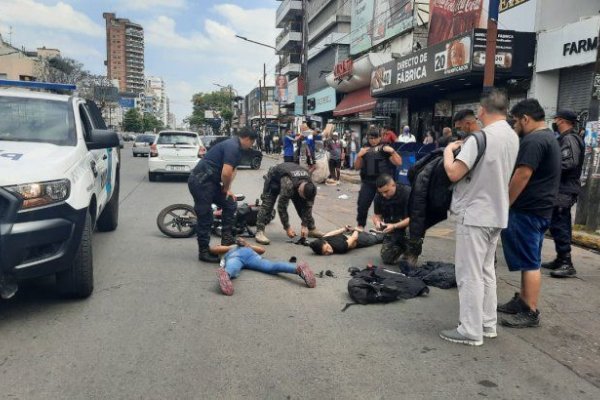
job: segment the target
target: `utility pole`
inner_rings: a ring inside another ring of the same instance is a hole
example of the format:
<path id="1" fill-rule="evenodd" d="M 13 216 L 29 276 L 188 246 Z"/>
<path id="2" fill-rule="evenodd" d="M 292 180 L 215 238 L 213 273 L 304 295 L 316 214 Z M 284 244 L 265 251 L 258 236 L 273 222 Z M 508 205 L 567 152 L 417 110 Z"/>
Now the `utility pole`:
<path id="1" fill-rule="evenodd" d="M 307 112 L 307 96 L 309 80 L 308 75 L 308 29 L 307 0 L 302 0 L 302 54 L 301 73 L 303 85 L 302 102 L 303 100 L 302 108 L 302 112 L 304 116 Z"/>
<path id="2" fill-rule="evenodd" d="M 267 109 L 268 91 L 266 85 L 266 63 L 263 63 L 263 84 L 264 92 L 263 96 L 264 104 L 263 109 L 265 118 L 264 131 L 266 131 L 266 126 L 268 121 L 267 118 Z"/>
<path id="3" fill-rule="evenodd" d="M 497 38 L 499 10 L 499 0 L 489 0 L 489 4 L 488 11 L 489 9 L 488 17 L 486 45 L 486 54 L 484 72 L 483 93 L 484 95 L 490 92 L 494 88 L 495 72 L 495 61 L 497 42 Z"/>
<path id="4" fill-rule="evenodd" d="M 260 128 L 263 122 L 262 119 L 263 119 L 262 100 L 262 82 L 263 81 L 259 80 L 258 95 L 259 93 L 259 131 L 260 133 Z"/>
<path id="5" fill-rule="evenodd" d="M 575 222 L 576 224 L 585 226 L 587 230 L 594 232 L 598 230 L 600 223 L 600 151 L 593 149 L 589 152 L 585 153 L 583 174 L 586 178 L 578 200 Z M 600 46 L 597 50 L 596 60 L 592 83 L 590 104 L 588 121 L 600 121 L 599 111 L 600 105 Z"/>

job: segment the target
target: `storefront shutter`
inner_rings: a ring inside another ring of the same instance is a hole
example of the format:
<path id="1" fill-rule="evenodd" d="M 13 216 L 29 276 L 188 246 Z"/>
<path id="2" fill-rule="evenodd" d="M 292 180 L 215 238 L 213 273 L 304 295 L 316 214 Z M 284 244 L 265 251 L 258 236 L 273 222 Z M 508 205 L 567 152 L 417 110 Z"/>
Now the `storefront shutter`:
<path id="1" fill-rule="evenodd" d="M 587 111 L 589 107 L 591 96 L 591 91 L 594 67 L 594 64 L 589 64 L 584 66 L 561 69 L 560 74 L 558 109 L 568 109 L 573 111 L 578 114 L 583 111 Z"/>

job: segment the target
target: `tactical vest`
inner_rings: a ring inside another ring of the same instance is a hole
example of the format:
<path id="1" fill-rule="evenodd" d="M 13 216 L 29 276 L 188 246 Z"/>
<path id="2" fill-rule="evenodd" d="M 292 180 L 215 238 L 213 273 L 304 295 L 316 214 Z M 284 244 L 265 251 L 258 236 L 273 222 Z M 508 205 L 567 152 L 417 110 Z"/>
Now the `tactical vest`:
<path id="1" fill-rule="evenodd" d="M 567 194 L 579 194 L 581 186 L 580 178 L 582 174 L 585 151 L 585 146 L 581 138 L 573 130 L 558 139 L 561 147 L 561 155 L 562 153 L 563 141 L 570 136 L 574 137 L 580 148 L 580 155 L 577 167 L 568 171 L 562 171 L 559 192 Z"/>
<path id="2" fill-rule="evenodd" d="M 310 181 L 310 175 L 308 171 L 304 168 L 294 163 L 289 162 L 285 162 L 274 167 L 272 172 L 271 179 L 271 183 L 273 186 L 280 187 L 281 178 L 285 176 L 289 177 L 292 181 L 294 188 L 298 190 L 298 188 L 302 182 Z"/>
<path id="3" fill-rule="evenodd" d="M 381 145 L 371 147 L 363 157 L 363 161 L 360 173 L 361 179 L 364 181 L 368 181 L 374 183 L 379 175 L 386 173 L 393 176 L 393 164 L 389 161 L 389 157 L 381 150 L 383 146 Z"/>

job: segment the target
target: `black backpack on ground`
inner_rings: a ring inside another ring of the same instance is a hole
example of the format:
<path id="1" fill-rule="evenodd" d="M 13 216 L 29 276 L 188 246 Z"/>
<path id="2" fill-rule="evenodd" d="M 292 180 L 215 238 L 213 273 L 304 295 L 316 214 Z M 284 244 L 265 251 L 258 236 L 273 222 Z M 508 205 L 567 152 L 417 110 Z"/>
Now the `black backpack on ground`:
<path id="1" fill-rule="evenodd" d="M 348 283 L 348 291 L 351 298 L 357 303 L 362 304 L 391 302 L 400 299 L 408 299 L 429 293 L 429 289 L 421 279 L 408 277 L 404 274 L 379 267 L 367 268 L 355 273 Z"/>

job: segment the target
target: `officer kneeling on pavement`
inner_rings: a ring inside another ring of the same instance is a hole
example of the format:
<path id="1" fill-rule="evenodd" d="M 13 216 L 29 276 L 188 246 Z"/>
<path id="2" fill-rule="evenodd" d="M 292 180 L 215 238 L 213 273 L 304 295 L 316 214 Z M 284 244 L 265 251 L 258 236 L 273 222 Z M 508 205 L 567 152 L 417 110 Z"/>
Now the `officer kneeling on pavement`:
<path id="1" fill-rule="evenodd" d="M 308 170 L 292 162 L 285 162 L 271 168 L 265 177 L 265 183 L 261 198 L 262 202 L 257 219 L 257 232 L 255 236 L 256 241 L 261 244 L 269 244 L 270 240 L 265 235 L 265 226 L 270 222 L 276 199 L 279 197 L 277 208 L 284 230 L 289 238 L 295 237 L 296 233 L 290 226 L 287 208 L 291 200 L 302 222 L 301 229 L 301 237 L 308 237 L 319 238 L 324 235 L 316 229 L 312 213 L 313 203 L 317 189 L 310 177 Z"/>
<path id="2" fill-rule="evenodd" d="M 228 246 L 234 244 L 235 240 L 232 232 L 236 207 L 235 195 L 231 191 L 231 186 L 235 177 L 236 169 L 240 161 L 242 149 L 248 149 L 252 147 L 257 137 L 255 132 L 247 128 L 243 128 L 238 135 L 214 145 L 198 163 L 192 172 L 188 180 L 188 187 L 194 199 L 194 209 L 197 216 L 197 222 L 196 229 L 199 248 L 199 260 L 207 262 L 219 262 L 218 256 L 210 252 L 209 247 L 210 236 L 213 219 L 212 203 L 222 208 L 222 232 L 221 245 Z"/>
<path id="3" fill-rule="evenodd" d="M 405 185 L 397 185 L 392 176 L 388 174 L 383 174 L 378 177 L 376 183 L 378 193 L 374 200 L 374 213 L 372 220 L 376 228 L 384 233 L 383 243 L 381 250 L 381 257 L 384 264 L 392 265 L 397 263 L 408 248 L 407 242 L 406 229 L 410 221 L 408 217 L 408 202 L 410 194 L 410 188 Z"/>
<path id="4" fill-rule="evenodd" d="M 356 161 L 354 166 L 356 170 L 360 170 L 361 184 L 357 204 L 357 227 L 362 230 L 366 224 L 369 209 L 374 198 L 377 193 L 376 180 L 382 174 L 394 175 L 395 167 L 402 164 L 402 160 L 400 156 L 390 145 L 380 143 L 382 139 L 379 129 L 372 127 L 368 132 L 368 146 L 362 148 L 357 155 Z"/>
<path id="5" fill-rule="evenodd" d="M 577 116 L 574 112 L 567 110 L 559 110 L 554 118 L 552 129 L 560 134 L 558 139 L 561 149 L 561 176 L 559 190 L 555 203 L 549 230 L 554 240 L 557 255 L 555 260 L 542 264 L 543 268 L 553 270 L 550 274 L 554 278 L 572 277 L 576 276 L 576 271 L 572 263 L 571 254 L 572 226 L 571 209 L 576 202 L 581 188 L 580 179 L 582 172 L 585 150 L 585 146 L 574 127 L 577 122 Z"/>

